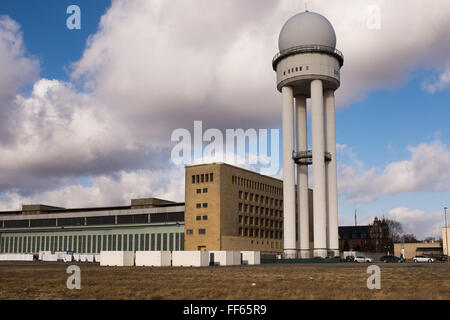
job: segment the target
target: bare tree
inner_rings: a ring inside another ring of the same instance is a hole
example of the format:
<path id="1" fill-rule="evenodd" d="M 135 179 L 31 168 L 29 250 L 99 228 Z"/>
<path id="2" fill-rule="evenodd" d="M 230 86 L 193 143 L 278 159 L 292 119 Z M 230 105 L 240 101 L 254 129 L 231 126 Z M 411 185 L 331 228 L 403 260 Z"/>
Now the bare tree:
<path id="1" fill-rule="evenodd" d="M 400 222 L 390 219 L 384 219 L 384 222 L 387 224 L 388 228 L 388 234 L 389 242 L 394 243 L 398 243 L 402 241 L 403 228 Z"/>

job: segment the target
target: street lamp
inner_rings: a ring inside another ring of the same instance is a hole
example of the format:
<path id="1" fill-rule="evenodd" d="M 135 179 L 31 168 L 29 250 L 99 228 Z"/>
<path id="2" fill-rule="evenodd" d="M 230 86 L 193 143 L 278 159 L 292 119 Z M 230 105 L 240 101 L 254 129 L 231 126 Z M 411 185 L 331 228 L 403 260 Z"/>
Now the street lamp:
<path id="1" fill-rule="evenodd" d="M 448 237 L 448 233 L 447 216 L 447 209 L 449 208 L 445 207 L 444 206 L 445 220 L 445 226 L 446 244 L 447 254 L 446 252 L 447 258 L 447 263 L 449 260 L 449 254 Z"/>

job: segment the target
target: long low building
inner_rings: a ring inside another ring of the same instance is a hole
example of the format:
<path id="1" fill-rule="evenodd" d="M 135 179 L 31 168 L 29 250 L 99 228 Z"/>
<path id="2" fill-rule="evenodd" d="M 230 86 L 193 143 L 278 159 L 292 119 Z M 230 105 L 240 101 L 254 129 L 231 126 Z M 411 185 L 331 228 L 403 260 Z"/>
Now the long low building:
<path id="1" fill-rule="evenodd" d="M 133 199 L 130 206 L 93 208 L 69 209 L 40 205 L 24 205 L 21 211 L 0 212 L 0 253 L 33 253 L 41 251 L 72 251 L 76 253 L 98 253 L 103 250 L 124 250 L 135 251 L 158 250 L 184 250 L 184 203 L 179 203 L 153 198 Z"/>

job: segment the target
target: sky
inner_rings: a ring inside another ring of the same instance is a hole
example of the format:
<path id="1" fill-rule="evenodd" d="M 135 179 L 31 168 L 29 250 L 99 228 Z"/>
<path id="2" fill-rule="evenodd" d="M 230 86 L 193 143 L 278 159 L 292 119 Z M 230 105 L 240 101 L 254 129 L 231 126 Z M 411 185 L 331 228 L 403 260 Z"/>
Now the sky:
<path id="1" fill-rule="evenodd" d="M 193 131 L 194 120 L 202 121 L 204 129 L 268 129 L 281 127 L 281 100 L 271 62 L 278 49 L 278 35 L 285 21 L 305 8 L 304 0 L 250 0 L 246 1 L 190 0 L 71 0 L 1 0 L 0 6 L 0 210 L 19 210 L 22 204 L 41 203 L 66 207 L 125 205 L 133 198 L 154 196 L 184 202 L 184 168 L 169 161 L 172 148 L 171 133 L 179 127 Z M 336 93 L 336 128 L 338 151 L 339 225 L 353 225 L 356 209 L 358 224 L 371 223 L 375 216 L 394 219 L 402 223 L 404 231 L 423 239 L 429 236 L 440 237 L 444 219 L 444 206 L 450 205 L 450 19 L 450 3 L 446 0 L 308 0 L 308 9 L 326 16 L 335 28 L 338 48 L 346 58 L 341 73 L 341 86 Z M 68 29 L 66 21 L 70 16 L 65 10 L 74 3 L 80 7 L 81 29 Z M 282 170 L 274 176 L 282 177 Z"/>

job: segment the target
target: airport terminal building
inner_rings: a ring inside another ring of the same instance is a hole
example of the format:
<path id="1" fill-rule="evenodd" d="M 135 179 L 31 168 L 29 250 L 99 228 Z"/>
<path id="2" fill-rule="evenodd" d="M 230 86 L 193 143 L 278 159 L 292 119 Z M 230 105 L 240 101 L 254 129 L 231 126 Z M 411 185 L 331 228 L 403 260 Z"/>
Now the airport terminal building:
<path id="1" fill-rule="evenodd" d="M 68 209 L 46 205 L 23 205 L 20 211 L 0 212 L 0 253 L 36 253 L 40 251 L 72 251 L 76 253 L 97 253 L 101 251 L 194 250 L 248 250 L 277 253 L 281 253 L 283 249 L 283 196 L 282 181 L 247 170 L 221 163 L 186 166 L 185 185 L 185 204 L 155 198 L 133 199 L 129 206 Z M 309 214 L 312 220 L 312 207 Z"/>

